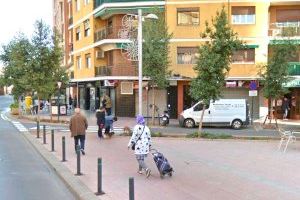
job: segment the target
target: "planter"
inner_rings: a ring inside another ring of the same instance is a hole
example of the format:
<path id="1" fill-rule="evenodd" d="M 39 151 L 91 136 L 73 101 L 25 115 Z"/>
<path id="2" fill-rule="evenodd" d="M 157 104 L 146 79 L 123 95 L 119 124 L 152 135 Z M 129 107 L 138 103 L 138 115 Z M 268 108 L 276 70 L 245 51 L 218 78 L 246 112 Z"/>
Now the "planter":
<path id="1" fill-rule="evenodd" d="M 14 115 L 19 115 L 19 108 L 11 108 L 11 114 Z"/>

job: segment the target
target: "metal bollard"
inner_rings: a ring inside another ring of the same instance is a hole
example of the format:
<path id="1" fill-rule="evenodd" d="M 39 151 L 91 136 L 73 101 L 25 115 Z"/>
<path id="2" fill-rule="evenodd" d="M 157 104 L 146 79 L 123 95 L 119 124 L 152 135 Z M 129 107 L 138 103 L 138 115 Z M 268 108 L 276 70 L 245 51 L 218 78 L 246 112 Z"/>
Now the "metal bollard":
<path id="1" fill-rule="evenodd" d="M 54 152 L 55 151 L 54 148 L 54 131 L 52 128 L 51 133 L 51 151 Z"/>
<path id="2" fill-rule="evenodd" d="M 98 158 L 98 185 L 97 192 L 94 194 L 99 195 L 103 195 L 104 193 L 102 189 L 102 158 Z"/>
<path id="3" fill-rule="evenodd" d="M 65 162 L 66 160 L 66 156 L 65 143 L 65 136 L 62 136 L 62 162 Z"/>
<path id="4" fill-rule="evenodd" d="M 79 176 L 83 174 L 79 171 L 81 171 L 81 168 L 80 163 L 81 165 L 80 160 L 80 145 L 77 145 L 76 147 L 77 161 L 77 173 L 75 175 Z"/>
<path id="5" fill-rule="evenodd" d="M 37 138 L 40 138 L 39 134 L 40 132 L 39 120 L 38 122 L 37 120 Z"/>
<path id="6" fill-rule="evenodd" d="M 129 179 L 129 200 L 134 200 L 134 179 L 135 178 L 131 177 Z"/>
<path id="7" fill-rule="evenodd" d="M 46 144 L 46 125 L 43 125 L 43 144 Z"/>

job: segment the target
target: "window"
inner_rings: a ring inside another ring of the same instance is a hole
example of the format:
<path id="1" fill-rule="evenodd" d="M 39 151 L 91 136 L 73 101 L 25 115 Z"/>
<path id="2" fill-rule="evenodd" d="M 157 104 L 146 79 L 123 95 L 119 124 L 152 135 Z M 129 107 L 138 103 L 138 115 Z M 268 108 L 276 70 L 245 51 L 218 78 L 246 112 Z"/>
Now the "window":
<path id="1" fill-rule="evenodd" d="M 232 24 L 255 24 L 255 7 L 253 6 L 233 6 L 232 9 Z"/>
<path id="2" fill-rule="evenodd" d="M 87 5 L 89 4 L 89 0 L 84 0 L 84 4 Z"/>
<path id="3" fill-rule="evenodd" d="M 86 68 L 91 68 L 91 54 L 86 54 L 85 57 L 85 62 Z"/>
<path id="4" fill-rule="evenodd" d="M 232 62 L 235 63 L 255 63 L 255 49 L 241 49 L 243 50 L 238 50 L 233 53 L 232 58 Z"/>
<path id="5" fill-rule="evenodd" d="M 81 10 L 80 9 L 80 0 L 75 0 L 76 10 L 77 11 Z"/>
<path id="6" fill-rule="evenodd" d="M 87 20 L 85 21 L 84 22 L 84 36 L 86 37 L 90 35 L 90 22 L 91 21 Z"/>
<path id="7" fill-rule="evenodd" d="M 177 63 L 180 64 L 195 64 L 197 63 L 198 53 L 198 48 L 196 47 L 178 47 L 177 50 Z"/>
<path id="8" fill-rule="evenodd" d="M 199 8 L 178 8 L 177 11 L 177 25 L 189 25 L 187 26 L 195 25 L 199 25 L 199 16 L 200 18 Z"/>
<path id="9" fill-rule="evenodd" d="M 300 10 L 298 9 L 280 9 L 276 10 L 276 26 L 279 27 L 299 27 L 300 25 Z"/>
<path id="10" fill-rule="evenodd" d="M 194 107 L 193 110 L 194 111 L 202 111 L 204 106 L 204 105 L 205 105 L 205 110 L 206 109 L 210 108 L 209 107 L 209 105 L 207 105 L 203 104 L 204 103 L 200 103 Z"/>
<path id="11" fill-rule="evenodd" d="M 77 55 L 76 60 L 77 69 L 81 69 L 81 58 L 82 57 L 78 56 Z"/>
<path id="12" fill-rule="evenodd" d="M 76 30 L 76 39 L 77 41 L 80 40 L 80 27 L 77 27 Z"/>

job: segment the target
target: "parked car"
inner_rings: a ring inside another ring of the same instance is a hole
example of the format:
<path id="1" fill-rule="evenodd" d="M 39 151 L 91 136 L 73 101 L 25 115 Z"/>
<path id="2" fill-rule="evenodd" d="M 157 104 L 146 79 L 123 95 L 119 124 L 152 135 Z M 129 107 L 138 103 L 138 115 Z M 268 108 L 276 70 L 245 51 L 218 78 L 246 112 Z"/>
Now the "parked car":
<path id="1" fill-rule="evenodd" d="M 222 99 L 214 101 L 210 101 L 210 104 L 206 108 L 204 112 L 203 121 L 203 126 L 215 126 L 222 125 L 222 126 L 226 125 L 230 126 L 234 129 L 240 129 L 241 127 L 249 124 L 249 106 L 246 99 Z M 199 124 L 202 112 L 204 105 L 202 101 L 200 101 L 190 108 L 187 109 L 182 112 L 179 117 L 179 122 L 180 126 L 190 128 L 194 127 Z"/>

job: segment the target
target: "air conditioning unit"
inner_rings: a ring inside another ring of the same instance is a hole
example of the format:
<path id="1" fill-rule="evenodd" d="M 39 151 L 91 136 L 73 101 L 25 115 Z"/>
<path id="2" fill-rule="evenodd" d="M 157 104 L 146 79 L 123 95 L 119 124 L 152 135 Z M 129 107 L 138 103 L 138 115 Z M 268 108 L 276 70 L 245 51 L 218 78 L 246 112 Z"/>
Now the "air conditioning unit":
<path id="1" fill-rule="evenodd" d="M 104 57 L 104 51 L 100 50 L 97 50 L 96 53 L 96 58 L 99 59 L 103 59 Z"/>

